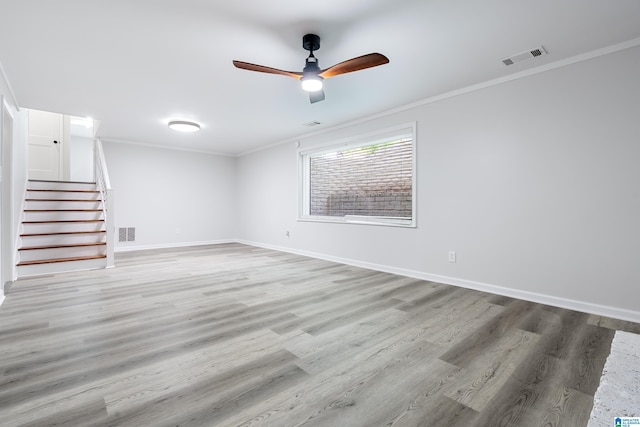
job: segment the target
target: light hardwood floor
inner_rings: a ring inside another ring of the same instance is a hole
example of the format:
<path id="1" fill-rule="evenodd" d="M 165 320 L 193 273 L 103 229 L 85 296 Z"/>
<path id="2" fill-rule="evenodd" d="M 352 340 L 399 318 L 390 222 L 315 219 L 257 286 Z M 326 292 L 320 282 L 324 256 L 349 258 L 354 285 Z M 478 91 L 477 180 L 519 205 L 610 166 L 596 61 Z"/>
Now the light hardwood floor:
<path id="1" fill-rule="evenodd" d="M 117 254 L 115 269 L 63 274 L 22 280 L 13 283 L 0 310 L 0 426 L 5 426 L 411 426 L 586 426 L 598 382 L 616 329 L 640 333 L 640 325 L 464 289 L 238 244 L 198 247 Z"/>

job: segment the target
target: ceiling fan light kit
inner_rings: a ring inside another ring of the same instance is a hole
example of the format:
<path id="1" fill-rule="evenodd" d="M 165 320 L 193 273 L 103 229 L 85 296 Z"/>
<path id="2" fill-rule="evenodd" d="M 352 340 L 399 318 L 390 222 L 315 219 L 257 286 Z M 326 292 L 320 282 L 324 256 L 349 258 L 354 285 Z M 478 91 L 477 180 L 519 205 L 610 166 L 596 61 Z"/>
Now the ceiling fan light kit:
<path id="1" fill-rule="evenodd" d="M 301 85 L 302 89 L 308 92 L 317 92 L 323 88 L 323 78 L 319 75 L 321 71 L 318 64 L 318 61 L 313 54 L 313 51 L 320 48 L 320 40 L 319 36 L 312 34 L 308 34 L 303 37 L 303 48 L 310 52 L 309 56 L 306 60 L 301 79 Z"/>
<path id="2" fill-rule="evenodd" d="M 305 76 L 301 78 L 301 83 L 302 89 L 308 92 L 314 92 L 322 90 L 323 86 L 322 78 L 318 76 Z"/>
<path id="3" fill-rule="evenodd" d="M 373 53 L 350 59 L 337 64 L 323 70 L 319 68 L 318 61 L 312 52 L 320 48 L 320 37 L 314 34 L 306 34 L 303 38 L 303 48 L 309 51 L 309 55 L 305 62 L 305 66 L 302 72 L 287 71 L 255 64 L 234 60 L 233 63 L 235 67 L 246 70 L 281 75 L 297 79 L 301 81 L 302 89 L 308 92 L 311 104 L 325 99 L 323 88 L 323 80 L 340 75 L 381 65 L 388 63 L 389 59 L 384 55 L 377 53 Z"/>

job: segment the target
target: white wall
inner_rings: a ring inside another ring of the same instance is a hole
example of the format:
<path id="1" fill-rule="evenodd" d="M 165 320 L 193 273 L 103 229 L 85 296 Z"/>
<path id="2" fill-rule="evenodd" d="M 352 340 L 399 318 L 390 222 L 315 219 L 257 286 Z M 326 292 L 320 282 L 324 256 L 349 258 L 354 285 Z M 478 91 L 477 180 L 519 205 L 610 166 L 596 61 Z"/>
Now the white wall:
<path id="1" fill-rule="evenodd" d="M 240 218 L 239 236 L 243 241 L 382 269 L 633 320 L 640 321 L 640 267 L 640 79 L 640 47 L 629 49 L 421 106 L 323 134 L 300 139 L 303 148 L 415 120 L 418 124 L 417 230 L 363 225 L 297 222 L 297 187 L 296 146 L 289 143 L 245 156 L 238 160 L 238 203 Z M 457 263 L 447 262 L 448 250 L 457 250 Z"/>
<path id="2" fill-rule="evenodd" d="M 72 134 L 70 137 L 69 163 L 70 173 L 70 180 L 73 181 L 90 182 L 94 180 L 94 172 L 93 168 L 94 156 L 94 143 L 93 138 L 84 137 Z"/>
<path id="3" fill-rule="evenodd" d="M 162 247 L 209 243 L 232 240 L 236 237 L 235 218 L 235 158 L 111 142 L 102 140 L 112 186 L 115 192 L 115 227 L 136 227 L 136 242 L 119 242 L 116 233 L 116 250 Z"/>

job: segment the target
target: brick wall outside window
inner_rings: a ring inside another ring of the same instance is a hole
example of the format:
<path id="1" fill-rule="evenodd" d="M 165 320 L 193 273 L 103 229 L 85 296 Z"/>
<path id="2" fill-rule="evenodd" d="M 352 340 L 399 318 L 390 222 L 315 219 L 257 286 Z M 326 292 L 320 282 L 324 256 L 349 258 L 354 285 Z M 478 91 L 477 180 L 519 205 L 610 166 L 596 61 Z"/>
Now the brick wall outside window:
<path id="1" fill-rule="evenodd" d="M 332 216 L 357 215 L 412 218 L 412 139 L 403 140 L 347 149 L 333 153 L 313 155 L 310 159 L 310 202 L 309 211 L 311 215 Z"/>

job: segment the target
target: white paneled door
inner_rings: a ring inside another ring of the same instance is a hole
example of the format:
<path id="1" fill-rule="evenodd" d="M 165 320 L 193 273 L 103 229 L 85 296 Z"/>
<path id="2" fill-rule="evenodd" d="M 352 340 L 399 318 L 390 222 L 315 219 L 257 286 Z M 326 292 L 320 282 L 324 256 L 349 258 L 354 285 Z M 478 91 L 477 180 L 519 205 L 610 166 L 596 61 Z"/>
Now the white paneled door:
<path id="1" fill-rule="evenodd" d="M 35 110 L 29 110 L 29 149 L 28 153 L 29 175 L 29 179 L 42 180 L 61 180 L 62 166 L 63 116 L 59 114 Z"/>

